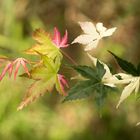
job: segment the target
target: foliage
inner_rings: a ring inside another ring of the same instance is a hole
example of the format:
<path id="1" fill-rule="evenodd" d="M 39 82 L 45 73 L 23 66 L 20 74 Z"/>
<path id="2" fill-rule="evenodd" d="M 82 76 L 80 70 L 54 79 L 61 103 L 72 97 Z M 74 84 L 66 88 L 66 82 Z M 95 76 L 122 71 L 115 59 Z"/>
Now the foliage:
<path id="1" fill-rule="evenodd" d="M 112 74 L 108 66 L 104 63 L 89 54 L 88 55 L 92 62 L 95 68 L 85 65 L 75 65 L 70 67 L 78 72 L 81 76 L 83 80 L 79 80 L 74 86 L 69 89 L 68 94 L 65 91 L 65 87 L 69 87 L 68 84 L 63 75 L 59 74 L 60 67 L 62 63 L 63 54 L 60 48 L 67 48 L 68 34 L 67 30 L 62 38 L 58 29 L 55 26 L 53 36 L 52 36 L 42 29 L 36 29 L 33 33 L 33 39 L 37 42 L 34 46 L 25 51 L 26 54 L 39 56 L 37 61 L 33 62 L 29 61 L 24 58 L 18 58 L 15 60 L 11 60 L 6 57 L 1 57 L 2 62 L 5 62 L 5 67 L 0 76 L 1 81 L 7 72 L 9 73 L 9 78 L 13 74 L 13 70 L 15 65 L 14 78 L 15 80 L 20 66 L 21 64 L 26 72 L 20 76 L 25 77 L 29 79 L 34 81 L 29 87 L 25 96 L 18 108 L 20 110 L 27 105 L 38 98 L 46 93 L 50 93 L 53 92 L 54 87 L 59 94 L 66 96 L 63 101 L 64 102 L 71 100 L 75 100 L 85 98 L 94 95 L 97 104 L 100 106 L 102 105 L 110 89 L 114 89 L 118 84 L 128 84 L 124 89 L 121 96 L 117 108 L 134 90 L 136 94 L 139 90 L 140 82 L 140 76 L 139 78 L 140 70 L 140 64 L 136 67 L 132 64 L 120 58 L 116 55 L 110 51 L 109 51 L 114 57 L 117 61 L 119 65 L 124 71 L 128 73 L 128 75 L 124 73 Z M 97 47 L 100 39 L 104 37 L 111 36 L 116 29 L 116 27 L 108 29 L 102 25 L 104 23 L 97 23 L 95 28 L 94 23 L 88 22 L 79 22 L 80 25 L 85 34 L 77 37 L 72 43 L 80 43 L 86 45 L 85 51 L 87 51 Z M 29 64 L 32 66 L 30 72 L 25 64 Z M 71 57 L 67 56 L 73 61 Z"/>
<path id="2" fill-rule="evenodd" d="M 93 50 L 91 49 L 96 48 L 100 40 L 104 37 L 106 37 L 111 36 L 116 29 L 116 27 L 108 29 L 102 25 L 104 24 L 102 23 L 97 23 L 96 26 L 96 28 L 93 23 L 89 22 L 79 22 L 79 24 L 81 28 L 84 32 L 85 34 L 79 36 L 71 43 L 79 43 L 85 45 L 86 45 L 85 50 L 86 51 Z"/>
<path id="3" fill-rule="evenodd" d="M 0 54 L 8 56 L 4 59 L 6 60 L 0 59 L 0 72 L 2 72 L 5 65 L 19 57 L 21 57 L 31 62 L 26 64 L 30 72 L 34 66 L 35 62 L 39 60 L 40 55 L 27 55 L 22 51 L 29 49 L 35 41 L 31 37 L 31 33 L 36 29 L 40 28 L 47 31 L 48 34 L 52 33 L 55 26 L 59 27 L 60 31 L 65 33 L 65 29 L 66 27 L 69 34 L 69 45 L 75 37 L 79 36 L 82 31 L 76 22 L 89 20 L 95 22 L 92 24 L 96 25 L 96 22 L 100 21 L 104 22 L 104 26 L 108 28 L 114 27 L 118 27 L 111 38 L 107 37 L 100 40 L 99 43 L 99 47 L 91 50 L 90 54 L 107 63 L 112 73 L 122 72 L 118 65 L 114 64 L 115 62 L 112 56 L 105 51 L 109 50 L 121 58 L 128 60 L 135 64 L 139 63 L 140 50 L 139 52 L 140 40 L 139 36 L 140 30 L 140 23 L 139 25 L 140 13 L 139 7 L 140 5 L 140 1 L 136 0 L 132 1 L 128 0 L 120 1 L 111 0 L 101 1 L 90 0 L 87 2 L 86 0 L 78 1 L 60 1 L 56 0 L 52 1 L 40 0 L 0 0 Z M 13 73 L 11 79 L 8 78 L 8 72 L 0 82 L 0 96 L 1 100 L 0 105 L 0 140 L 56 140 L 60 139 L 61 140 L 91 140 L 95 139 L 102 140 L 111 139 L 109 140 L 127 139 L 140 140 L 139 130 L 139 126 L 135 127 L 134 125 L 139 121 L 140 110 L 139 109 L 139 99 L 135 100 L 135 94 L 132 93 L 126 101 L 122 104 L 118 110 L 114 109 L 122 88 L 129 84 L 119 85 L 115 85 L 119 88 L 118 94 L 113 94 L 110 91 L 108 98 L 105 98 L 105 103 L 102 108 L 102 117 L 99 117 L 97 110 L 98 110 L 91 96 L 88 99 L 70 102 L 61 103 L 62 97 L 53 90 L 50 94 L 46 94 L 35 102 L 26 107 L 21 111 L 15 111 L 25 93 L 28 88 L 35 81 L 29 79 L 16 76 L 16 80 L 14 80 L 14 74 L 15 70 L 13 68 Z M 78 44 L 72 44 L 69 48 L 63 49 L 80 65 L 88 65 L 92 67 L 90 64 L 89 58 L 83 51 L 83 47 Z M 69 80 L 69 78 L 75 76 L 75 71 L 69 68 L 65 65 L 66 61 L 64 58 L 59 73 L 64 74 L 69 81 L 70 88 L 79 81 L 75 80 Z M 17 75 L 21 75 L 24 70 L 21 64 Z M 122 80 L 121 76 L 115 75 Z M 136 96 L 139 96 L 139 91 Z"/>
<path id="4" fill-rule="evenodd" d="M 63 38 L 58 29 L 54 26 L 54 34 L 52 35 L 40 28 L 35 30 L 32 37 L 37 42 L 30 48 L 23 52 L 31 57 L 35 55 L 35 60 L 31 61 L 23 57 L 13 58 L 2 56 L 0 58 L 1 63 L 1 67 L 4 67 L 0 76 L 0 80 L 2 81 L 7 72 L 11 78 L 13 74 L 15 80 L 20 69 L 21 65 L 25 72 L 26 73 L 20 74 L 20 77 L 26 77 L 26 80 L 32 82 L 28 88 L 27 87 L 27 92 L 18 108 L 20 110 L 27 105 L 42 95 L 46 93 L 53 93 L 55 89 L 59 94 L 64 96 L 64 102 L 71 100 L 82 99 L 90 96 L 94 96 L 96 101 L 100 105 L 102 105 L 108 93 L 115 88 L 117 88 L 119 84 L 124 84 L 124 88 L 123 90 L 117 107 L 133 92 L 137 93 L 139 91 L 140 81 L 140 63 L 136 68 L 133 64 L 122 59 L 112 52 L 110 52 L 114 57 L 124 72 L 125 73 L 120 73 L 112 74 L 109 68 L 105 63 L 98 59 L 88 54 L 89 58 L 92 60 L 94 67 L 89 66 L 85 65 L 76 65 L 70 67 L 76 71 L 82 78 L 77 80 L 79 81 L 66 92 L 64 87 L 69 87 L 67 82 L 64 76 L 60 74 L 62 63 L 63 58 L 63 54 L 61 48 L 66 48 L 70 45 L 67 44 L 68 40 L 68 33 L 66 29 Z M 116 31 L 116 27 L 110 28 L 108 29 L 102 25 L 104 24 L 99 21 L 96 25 L 91 22 L 87 21 L 85 22 L 78 22 L 84 34 L 78 36 L 72 43 L 79 43 L 85 46 L 85 50 L 86 52 L 97 48 L 99 43 L 102 38 L 110 36 Z M 19 44 L 24 44 L 24 49 L 30 44 L 26 43 L 32 41 L 20 38 L 22 30 L 22 26 L 20 24 L 16 24 L 18 32 L 15 36 L 19 36 L 19 42 L 14 40 L 14 34 L 12 39 L 8 39 L 11 37 L 0 37 L 5 40 L 1 42 L 7 45 L 7 42 L 13 42 L 14 46 L 22 46 Z M 13 27 L 15 23 L 13 21 L 9 27 Z M 73 61 L 68 55 L 69 59 Z M 17 51 L 20 52 L 20 49 Z"/>
<path id="5" fill-rule="evenodd" d="M 105 73 L 105 70 L 103 64 L 101 64 L 98 60 L 97 63 L 96 68 L 94 68 L 87 66 L 73 66 L 71 67 L 79 73 L 79 74 L 85 78 L 85 80 L 81 81 L 80 81 L 76 84 L 69 90 L 68 94 L 63 101 L 64 102 L 71 100 L 75 100 L 85 98 L 89 96 L 94 95 L 94 96 L 96 100 L 97 105 L 101 106 L 103 103 L 105 98 L 106 98 L 108 91 L 110 91 L 110 89 L 114 89 L 113 88 L 106 85 L 105 86 L 103 82 L 102 84 L 102 79 Z"/>
<path id="6" fill-rule="evenodd" d="M 119 76 L 121 78 L 119 82 L 118 83 L 118 84 L 122 84 L 123 83 L 128 84 L 124 89 L 122 92 L 119 102 L 117 105 L 117 109 L 119 107 L 120 103 L 121 103 L 134 91 L 136 94 L 139 91 L 140 81 L 139 65 L 136 67 L 132 64 L 129 62 L 127 62 L 127 61 L 120 58 L 114 54 L 115 53 L 110 52 L 115 58 L 117 61 L 119 65 L 124 71 L 128 73 L 129 74 L 125 74 L 121 73 L 116 76 Z"/>
<path id="7" fill-rule="evenodd" d="M 139 64 L 136 68 L 132 63 L 125 61 L 127 60 L 124 60 L 120 58 L 116 55 L 110 51 L 110 53 L 114 56 L 117 61 L 119 65 L 122 69 L 123 70 L 129 74 L 133 75 L 134 76 L 139 76 L 140 75 Z"/>

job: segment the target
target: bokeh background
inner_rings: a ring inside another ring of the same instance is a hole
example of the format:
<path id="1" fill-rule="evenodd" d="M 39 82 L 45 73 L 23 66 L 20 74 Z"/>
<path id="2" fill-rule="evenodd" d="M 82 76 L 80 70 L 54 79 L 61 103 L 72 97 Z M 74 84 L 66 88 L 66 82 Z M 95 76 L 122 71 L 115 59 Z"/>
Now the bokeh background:
<path id="1" fill-rule="evenodd" d="M 0 140 L 127 140 L 140 140 L 140 126 L 135 126 L 136 123 L 140 121 L 140 101 L 133 96 L 129 98 L 122 104 L 118 110 L 115 107 L 119 99 L 121 91 L 114 94 L 110 94 L 105 103 L 102 110 L 102 115 L 98 110 L 98 108 L 94 102 L 94 98 L 78 101 L 65 103 L 61 103 L 62 98 L 56 93 L 45 95 L 21 111 L 15 111 L 27 90 L 29 82 L 19 77 L 16 81 L 5 77 L 0 83 Z M 43 28 L 49 32 L 53 32 L 53 27 L 57 26 L 63 34 L 66 28 L 69 34 L 69 43 L 82 32 L 77 23 L 79 21 L 91 21 L 94 23 L 103 22 L 106 27 L 117 27 L 117 29 L 113 36 L 105 39 L 100 42 L 99 47 L 95 50 L 91 51 L 92 54 L 107 63 L 112 65 L 117 72 L 120 70 L 111 55 L 106 50 L 110 50 L 135 64 L 138 64 L 140 56 L 140 0 L 0 0 L 0 54 L 13 58 L 23 56 L 32 60 L 33 58 L 24 54 L 23 51 L 32 46 L 33 42 L 31 35 L 36 28 Z M 75 44 L 64 50 L 67 53 L 79 64 L 88 64 L 90 63 L 81 45 Z M 67 69 L 62 72 L 69 78 L 69 72 Z"/>

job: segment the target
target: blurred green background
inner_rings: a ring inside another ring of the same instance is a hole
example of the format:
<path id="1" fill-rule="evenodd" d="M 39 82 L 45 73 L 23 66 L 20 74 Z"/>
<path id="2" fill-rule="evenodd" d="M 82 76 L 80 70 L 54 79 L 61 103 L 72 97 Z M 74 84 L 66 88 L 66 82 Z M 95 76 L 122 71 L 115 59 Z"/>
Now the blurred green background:
<path id="1" fill-rule="evenodd" d="M 0 140 L 140 140 L 140 126 L 134 126 L 140 119 L 140 103 L 133 95 L 123 103 L 118 110 L 115 107 L 118 101 L 121 91 L 116 94 L 110 94 L 102 110 L 102 115 L 101 117 L 95 102 L 94 104 L 94 99 L 89 99 L 61 104 L 62 98 L 57 94 L 47 94 L 21 111 L 15 111 L 25 93 L 29 83 L 26 79 L 19 78 L 15 81 L 6 77 L 0 83 Z M 54 25 L 58 27 L 63 34 L 66 28 L 69 34 L 69 43 L 82 32 L 77 23 L 79 21 L 103 22 L 106 27 L 117 27 L 117 30 L 112 37 L 102 40 L 97 49 L 90 53 L 96 56 L 115 67 L 117 72 L 120 70 L 112 58 L 106 50 L 110 50 L 122 57 L 136 64 L 139 62 L 140 50 L 140 0 L 0 0 L 0 54 L 8 56 L 12 58 L 21 56 L 32 59 L 34 59 L 24 54 L 23 51 L 30 47 L 34 42 L 31 37 L 32 32 L 37 28 L 42 28 L 52 33 Z M 88 64 L 89 61 L 83 50 L 83 47 L 75 44 L 64 50 L 79 64 Z M 70 77 L 68 70 L 62 72 L 69 77 Z"/>

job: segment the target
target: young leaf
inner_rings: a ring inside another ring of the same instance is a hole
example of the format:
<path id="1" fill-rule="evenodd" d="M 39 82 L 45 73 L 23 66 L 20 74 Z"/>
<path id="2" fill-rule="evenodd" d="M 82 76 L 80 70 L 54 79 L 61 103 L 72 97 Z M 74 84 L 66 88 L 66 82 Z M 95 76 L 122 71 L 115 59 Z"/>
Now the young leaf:
<path id="1" fill-rule="evenodd" d="M 56 79 L 56 74 L 54 73 L 50 73 L 43 67 L 41 68 L 36 68 L 36 69 L 31 72 L 33 73 L 31 73 L 33 78 L 36 79 L 38 79 L 29 87 L 28 91 L 20 105 L 19 104 L 18 110 L 20 110 L 24 107 L 28 105 L 28 104 L 32 102 L 38 98 L 46 92 L 51 92 L 54 86 Z"/>
<path id="2" fill-rule="evenodd" d="M 55 65 L 55 60 L 51 60 L 53 59 L 46 57 L 48 56 L 41 55 L 41 56 L 43 63 L 39 65 L 30 71 L 31 77 L 34 81 L 35 80 L 33 84 L 32 84 L 28 90 L 28 91 L 25 97 L 18 108 L 18 110 L 20 110 L 27 105 L 38 98 L 39 97 L 45 93 L 49 92 L 53 92 L 52 91 L 55 86 L 59 94 L 63 95 L 67 95 L 66 94 L 64 90 L 64 86 L 68 86 L 67 85 L 66 81 L 62 75 L 58 74 L 58 71 L 60 66 L 60 62 L 59 60 L 59 64 Z M 25 76 L 27 75 L 23 75 L 21 76 Z"/>
<path id="3" fill-rule="evenodd" d="M 48 69 L 50 69 L 53 73 L 53 71 L 57 73 L 59 69 L 61 64 L 61 60 L 63 60 L 59 57 L 56 57 L 54 60 L 50 58 L 46 57 L 48 56 L 42 55 L 41 55 L 43 62 L 44 66 Z"/>
<path id="4" fill-rule="evenodd" d="M 138 74 L 137 70 L 133 64 L 129 62 L 127 62 L 127 61 L 120 58 L 116 55 L 110 51 L 109 51 L 114 57 L 117 61 L 119 65 L 123 70 L 129 74 L 132 74 L 134 76 L 138 76 Z"/>
<path id="5" fill-rule="evenodd" d="M 57 57 L 61 57 L 62 59 L 62 55 L 59 48 L 57 48 L 55 44 L 53 42 L 50 37 L 45 31 L 41 29 L 38 29 L 33 33 L 33 37 L 37 42 L 38 43 L 31 48 L 27 50 L 26 51 L 27 54 L 38 55 L 40 55 L 36 52 L 38 52 L 43 55 L 46 55 L 50 58 L 55 59 Z"/>

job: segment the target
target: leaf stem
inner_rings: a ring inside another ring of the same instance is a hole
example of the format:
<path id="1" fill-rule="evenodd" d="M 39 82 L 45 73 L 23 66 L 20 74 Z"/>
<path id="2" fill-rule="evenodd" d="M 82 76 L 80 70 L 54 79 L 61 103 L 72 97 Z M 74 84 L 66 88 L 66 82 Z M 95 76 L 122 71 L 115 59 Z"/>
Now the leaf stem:
<path id="1" fill-rule="evenodd" d="M 66 56 L 74 65 L 78 65 L 68 54 L 61 50 L 62 54 L 64 54 L 64 56 Z"/>

